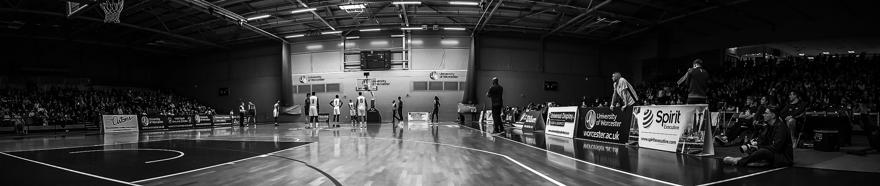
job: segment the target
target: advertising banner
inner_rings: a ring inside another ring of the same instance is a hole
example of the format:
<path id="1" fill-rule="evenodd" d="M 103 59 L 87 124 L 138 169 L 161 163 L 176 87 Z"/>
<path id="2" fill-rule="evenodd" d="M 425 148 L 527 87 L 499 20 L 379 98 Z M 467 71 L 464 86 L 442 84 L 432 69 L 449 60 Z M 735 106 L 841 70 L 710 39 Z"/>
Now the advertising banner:
<path id="1" fill-rule="evenodd" d="M 544 120 L 542 116 L 543 111 L 528 111 L 524 113 L 523 113 L 518 122 L 514 124 L 514 126 L 523 130 L 542 130 L 544 125 Z"/>
<path id="2" fill-rule="evenodd" d="M 138 120 L 136 115 L 102 115 L 102 129 L 103 133 L 109 133 L 130 132 L 138 132 Z"/>
<path id="3" fill-rule="evenodd" d="M 210 116 L 206 115 L 196 115 L 194 116 L 195 122 L 194 121 L 195 127 L 212 127 L 212 120 Z"/>
<path id="4" fill-rule="evenodd" d="M 212 119 L 213 121 L 213 125 L 216 126 L 232 126 L 234 121 L 233 117 L 229 115 L 214 115 Z"/>
<path id="5" fill-rule="evenodd" d="M 168 129 L 183 128 L 192 128 L 194 123 L 194 118 L 191 116 L 167 116 L 167 123 L 166 125 Z"/>
<path id="6" fill-rule="evenodd" d="M 492 111 L 490 110 L 484 110 L 486 111 L 482 111 L 480 115 L 479 122 L 480 123 L 493 124 Z"/>
<path id="7" fill-rule="evenodd" d="M 139 124 L 140 123 L 139 129 L 142 131 L 156 130 L 160 130 L 165 129 L 165 126 L 166 122 L 164 117 L 158 116 L 140 116 Z"/>
<path id="8" fill-rule="evenodd" d="M 619 108 L 612 109 L 605 107 L 600 108 L 580 108 L 577 128 L 575 137 L 578 138 L 617 143 L 623 144 L 628 142 L 630 126 L 631 124 L 633 107 L 628 107 L 622 110 Z"/>
<path id="9" fill-rule="evenodd" d="M 550 107 L 548 110 L 548 115 L 547 122 L 545 122 L 545 134 L 561 136 L 571 138 L 575 135 L 574 134 L 575 128 L 578 115 L 578 107 L 574 106 L 569 107 Z"/>
<path id="10" fill-rule="evenodd" d="M 408 118 L 407 116 L 408 121 L 424 121 L 426 122 L 430 120 L 429 116 L 431 115 L 427 112 L 408 112 L 407 114 Z"/>
<path id="11" fill-rule="evenodd" d="M 654 149 L 672 152 L 676 152 L 680 142 L 692 144 L 702 144 L 702 138 L 701 127 L 694 123 L 703 123 L 705 116 L 709 109 L 705 103 L 700 105 L 672 105 L 642 106 L 636 107 L 634 114 L 639 131 L 639 146 Z"/>

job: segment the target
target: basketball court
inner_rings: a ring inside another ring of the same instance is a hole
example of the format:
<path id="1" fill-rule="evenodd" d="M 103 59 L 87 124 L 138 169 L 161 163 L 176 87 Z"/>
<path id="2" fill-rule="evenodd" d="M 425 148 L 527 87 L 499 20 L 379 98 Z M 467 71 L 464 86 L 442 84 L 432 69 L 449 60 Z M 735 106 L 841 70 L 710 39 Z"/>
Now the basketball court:
<path id="1" fill-rule="evenodd" d="M 492 135 L 469 127 L 444 122 L 436 125 L 421 123 L 403 124 L 401 128 L 393 128 L 390 123 L 369 125 L 366 129 L 349 128 L 302 129 L 299 124 L 265 125 L 243 128 L 234 127 L 131 134 L 119 134 L 70 137 L 50 137 L 0 141 L 2 168 L 2 179 L 13 185 L 55 185 L 69 183 L 80 185 L 322 185 L 621 185 L 737 185 L 745 183 L 792 183 L 801 184 L 838 183 L 865 183 L 877 174 L 801 168 L 787 168 L 767 169 L 723 166 L 720 159 L 680 155 L 654 150 L 607 143 L 547 136 L 540 132 L 526 132 L 511 130 L 509 135 Z M 42 174 L 17 174 L 24 172 L 39 172 Z"/>
<path id="2" fill-rule="evenodd" d="M 818 157 L 795 159 L 792 167 L 727 166 L 712 145 L 719 129 L 731 127 L 711 124 L 728 104 L 682 104 L 670 77 L 691 73 L 690 60 L 704 58 L 711 73 L 732 61 L 815 58 L 799 49 L 788 55 L 758 47 L 737 53 L 737 46 L 794 40 L 874 34 L 878 29 L 863 28 L 876 13 L 869 2 L 845 2 L 826 10 L 825 1 L 776 2 L 740 0 L 667 1 L 633 0 L 436 0 L 414 1 L 388 0 L 8 0 L 0 3 L 0 37 L 10 40 L 9 59 L 0 64 L 0 103 L 10 103 L 0 114 L 0 142 L 0 185 L 354 185 L 358 186 L 485 185 L 661 185 L 866 185 L 877 182 L 880 170 L 866 166 L 855 169 L 839 169 L 846 164 L 829 161 L 878 163 L 876 153 L 857 157 L 838 152 L 837 130 L 823 130 L 826 138 L 803 137 L 825 143 L 828 152 L 815 152 L 813 147 L 795 149 Z M 631 80 L 628 94 L 644 94 L 641 102 L 616 110 L 604 100 L 622 76 Z M 519 121 L 502 132 L 495 132 L 490 111 L 502 97 L 507 121 Z M 838 46 L 841 58 L 862 59 L 865 52 Z M 837 53 L 816 50 L 816 58 L 838 59 Z M 406 122 L 393 123 L 391 114 L 400 109 Z M 362 118 L 367 127 L 352 127 L 349 118 Z M 62 87 L 49 96 L 40 97 L 55 85 Z M 319 122 L 317 129 L 304 122 L 313 117 Z M 880 116 L 875 111 L 869 114 L 880 125 Z M 813 168 L 796 164 L 809 161 Z M 668 103 L 649 103 L 648 98 Z M 814 168 L 828 163 L 829 169 Z M 717 97 L 701 98 L 708 103 Z"/>

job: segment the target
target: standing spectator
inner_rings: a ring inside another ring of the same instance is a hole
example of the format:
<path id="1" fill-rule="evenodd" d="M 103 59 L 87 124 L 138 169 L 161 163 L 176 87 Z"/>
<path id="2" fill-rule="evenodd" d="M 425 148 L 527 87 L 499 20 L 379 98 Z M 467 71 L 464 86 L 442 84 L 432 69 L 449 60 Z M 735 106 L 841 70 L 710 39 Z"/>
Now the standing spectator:
<path id="1" fill-rule="evenodd" d="M 677 84 L 680 85 L 686 81 L 689 81 L 689 92 L 687 100 L 687 104 L 707 104 L 707 82 L 709 78 L 709 74 L 702 66 L 703 61 L 701 59 L 697 59 L 693 61 L 693 67 L 688 69 L 687 73 L 678 80 Z"/>
<path id="2" fill-rule="evenodd" d="M 501 110 L 503 106 L 503 87 L 499 85 L 499 80 L 496 76 L 491 81 L 492 85 L 487 93 L 487 97 L 489 97 L 491 101 L 492 118 L 494 123 L 493 125 L 494 129 L 493 133 L 500 133 L 505 132 L 502 119 L 500 115 L 501 114 Z"/>

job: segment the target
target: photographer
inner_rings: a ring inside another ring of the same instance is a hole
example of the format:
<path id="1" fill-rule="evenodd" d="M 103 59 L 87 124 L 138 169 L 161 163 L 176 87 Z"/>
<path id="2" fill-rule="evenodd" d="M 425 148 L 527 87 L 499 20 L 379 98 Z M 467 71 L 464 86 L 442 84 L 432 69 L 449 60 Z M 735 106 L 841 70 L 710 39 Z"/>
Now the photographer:
<path id="1" fill-rule="evenodd" d="M 771 166 L 776 167 L 791 166 L 793 161 L 793 149 L 788 126 L 778 118 L 774 110 L 770 109 L 764 109 L 763 114 L 764 121 L 762 123 L 765 127 L 756 139 L 749 140 L 745 145 L 741 146 L 741 151 L 746 155 L 743 157 L 724 157 L 723 162 L 727 164 L 744 166 Z"/>

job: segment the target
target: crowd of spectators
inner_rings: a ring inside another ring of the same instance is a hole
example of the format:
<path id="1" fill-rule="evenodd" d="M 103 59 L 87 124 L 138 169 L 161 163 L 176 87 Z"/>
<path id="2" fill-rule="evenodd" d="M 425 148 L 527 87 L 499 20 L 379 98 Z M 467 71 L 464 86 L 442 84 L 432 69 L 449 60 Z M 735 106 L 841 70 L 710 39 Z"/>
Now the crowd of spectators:
<path id="1" fill-rule="evenodd" d="M 68 124 L 83 122 L 97 122 L 100 115 L 111 114 L 178 115 L 190 115 L 210 112 L 212 109 L 198 103 L 193 99 L 177 96 L 171 93 L 157 90 L 139 89 L 104 88 L 100 89 L 77 87 L 52 87 L 50 88 L 8 88 L 0 89 L 0 118 L 8 124 L 16 121 L 33 125 Z"/>
<path id="2" fill-rule="evenodd" d="M 878 99 L 873 92 L 877 92 L 880 88 L 876 73 L 880 68 L 880 57 L 871 57 L 854 54 L 850 55 L 827 55 L 807 57 L 803 56 L 754 60 L 730 61 L 724 62 L 720 68 L 710 68 L 711 78 L 709 84 L 709 103 L 713 110 L 733 110 L 744 108 L 747 97 L 759 97 L 768 96 L 770 104 L 782 106 L 788 103 L 788 94 L 793 91 L 798 93 L 803 99 L 809 103 L 808 110 L 813 111 L 822 111 L 853 110 L 857 112 L 877 111 Z M 683 104 L 687 93 L 686 86 L 677 86 L 670 80 L 655 82 L 642 82 L 634 85 L 644 99 L 640 100 L 642 105 L 658 105 Z"/>

